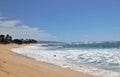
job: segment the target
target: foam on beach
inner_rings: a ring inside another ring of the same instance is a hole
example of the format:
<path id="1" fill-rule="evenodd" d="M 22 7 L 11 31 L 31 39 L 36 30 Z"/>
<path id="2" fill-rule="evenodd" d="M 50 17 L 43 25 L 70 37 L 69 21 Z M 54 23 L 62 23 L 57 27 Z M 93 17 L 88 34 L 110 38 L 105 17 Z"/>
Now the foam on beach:
<path id="1" fill-rule="evenodd" d="M 33 46 L 28 46 L 17 48 L 12 48 L 11 51 L 15 53 L 23 55 L 27 57 L 29 57 L 38 61 L 41 61 L 52 64 L 59 66 L 63 68 L 67 68 L 72 69 L 72 70 L 81 72 L 86 73 L 97 76 L 102 77 L 120 77 L 120 72 L 110 70 L 106 70 L 102 68 L 97 68 L 99 67 L 99 63 L 103 62 L 104 63 L 109 63 L 105 66 L 109 66 L 110 62 L 112 65 L 112 63 L 116 64 L 116 65 L 120 63 L 120 59 L 119 59 L 120 57 L 118 56 L 119 52 L 117 52 L 117 49 L 113 49 L 111 50 L 107 49 L 101 50 L 103 49 L 99 50 L 90 50 L 92 49 L 86 50 L 57 50 L 47 49 L 49 47 L 42 47 L 42 45 L 35 45 Z M 97 66 L 94 66 L 94 64 L 92 64 L 91 63 L 95 63 L 96 61 Z M 56 48 L 59 47 L 61 46 L 56 46 Z M 104 52 L 99 52 L 99 51 L 103 51 Z M 111 52 L 115 51 L 114 52 L 114 53 Z M 89 64 L 88 66 L 87 64 L 88 64 Z M 91 64 L 91 65 L 90 67 L 90 65 Z"/>

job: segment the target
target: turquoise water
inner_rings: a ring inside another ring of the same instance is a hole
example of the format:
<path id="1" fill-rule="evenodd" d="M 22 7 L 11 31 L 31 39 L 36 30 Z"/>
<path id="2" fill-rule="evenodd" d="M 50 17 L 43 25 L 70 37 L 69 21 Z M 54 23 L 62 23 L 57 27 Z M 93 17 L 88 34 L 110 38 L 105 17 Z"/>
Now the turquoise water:
<path id="1" fill-rule="evenodd" d="M 81 63 L 83 64 L 94 65 L 94 66 L 102 68 L 116 71 L 120 71 L 120 42 L 102 42 L 98 43 L 94 42 L 95 43 L 78 43 L 62 44 L 58 45 L 54 44 L 48 44 L 45 46 L 43 47 L 46 47 L 46 50 L 57 51 L 55 50 L 60 51 L 66 50 L 64 51 L 68 52 L 66 51 L 71 51 L 72 53 L 64 57 L 66 58 L 66 59 L 71 61 L 77 64 Z M 75 53 L 78 55 L 73 55 Z"/>

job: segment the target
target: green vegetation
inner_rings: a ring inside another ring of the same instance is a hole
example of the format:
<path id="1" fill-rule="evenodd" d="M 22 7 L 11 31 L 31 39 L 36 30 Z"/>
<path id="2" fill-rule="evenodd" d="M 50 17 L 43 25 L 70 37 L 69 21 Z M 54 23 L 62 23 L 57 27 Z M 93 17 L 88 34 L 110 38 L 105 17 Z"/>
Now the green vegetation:
<path id="1" fill-rule="evenodd" d="M 12 36 L 8 35 L 10 34 L 5 35 L 1 34 L 0 37 L 0 44 L 7 44 L 12 43 L 21 44 L 25 44 L 23 43 L 27 44 L 32 43 L 36 43 L 38 42 L 34 39 L 12 39 Z"/>

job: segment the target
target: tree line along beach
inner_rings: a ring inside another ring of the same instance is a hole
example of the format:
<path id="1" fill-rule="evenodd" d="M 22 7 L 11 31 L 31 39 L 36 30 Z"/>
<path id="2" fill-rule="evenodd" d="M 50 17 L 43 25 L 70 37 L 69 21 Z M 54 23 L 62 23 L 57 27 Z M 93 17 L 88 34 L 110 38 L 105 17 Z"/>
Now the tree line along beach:
<path id="1" fill-rule="evenodd" d="M 36 43 L 38 42 L 34 39 L 13 39 L 12 36 L 11 37 L 8 33 L 7 35 L 0 34 L 0 43 L 2 44 L 6 44 L 13 43 L 20 44 L 27 43 L 25 44 L 30 43 Z"/>

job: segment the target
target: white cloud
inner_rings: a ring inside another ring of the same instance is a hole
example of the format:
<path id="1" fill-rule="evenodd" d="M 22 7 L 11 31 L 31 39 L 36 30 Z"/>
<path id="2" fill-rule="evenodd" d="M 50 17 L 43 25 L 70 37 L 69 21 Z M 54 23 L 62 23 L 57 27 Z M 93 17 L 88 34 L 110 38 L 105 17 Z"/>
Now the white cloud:
<path id="1" fill-rule="evenodd" d="M 0 34 L 9 34 L 14 37 L 17 38 L 31 38 L 39 40 L 55 40 L 56 38 L 56 37 L 50 34 L 45 32 L 44 30 L 40 30 L 40 29 L 34 27 L 30 27 L 29 25 L 22 24 L 21 21 L 17 20 L 0 20 Z"/>
<path id="2" fill-rule="evenodd" d="M 18 20 L 3 20 L 1 21 L 0 22 L 0 26 L 5 27 L 11 27 L 15 26 L 21 22 Z"/>

